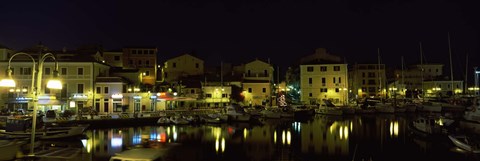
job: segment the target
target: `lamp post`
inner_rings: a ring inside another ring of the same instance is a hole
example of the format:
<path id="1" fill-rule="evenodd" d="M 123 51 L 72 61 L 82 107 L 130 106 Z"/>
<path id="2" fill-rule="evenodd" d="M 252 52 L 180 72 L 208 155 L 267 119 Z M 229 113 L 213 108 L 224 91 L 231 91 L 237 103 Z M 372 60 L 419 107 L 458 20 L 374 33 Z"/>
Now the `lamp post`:
<path id="1" fill-rule="evenodd" d="M 29 57 L 32 61 L 32 73 L 31 92 L 33 95 L 32 102 L 33 100 L 33 109 L 31 137 L 30 149 L 29 156 L 35 156 L 34 151 L 34 147 L 35 135 L 37 114 L 38 98 L 38 94 L 41 90 L 42 73 L 44 61 L 48 58 L 52 58 L 55 62 L 55 70 L 53 71 L 53 75 L 54 79 L 58 78 L 58 63 L 52 53 L 46 53 L 39 59 L 38 64 L 38 70 L 36 70 L 36 63 L 34 58 L 30 55 L 26 53 L 17 53 L 12 55 L 9 60 L 6 75 L 7 73 L 7 78 L 0 81 L 0 87 L 15 87 L 16 85 L 15 81 L 12 78 L 11 60 L 18 55 L 23 55 Z M 51 79 L 47 84 L 47 88 L 56 89 L 62 89 L 62 85 L 60 81 Z M 36 82 L 34 81 L 36 77 Z"/>

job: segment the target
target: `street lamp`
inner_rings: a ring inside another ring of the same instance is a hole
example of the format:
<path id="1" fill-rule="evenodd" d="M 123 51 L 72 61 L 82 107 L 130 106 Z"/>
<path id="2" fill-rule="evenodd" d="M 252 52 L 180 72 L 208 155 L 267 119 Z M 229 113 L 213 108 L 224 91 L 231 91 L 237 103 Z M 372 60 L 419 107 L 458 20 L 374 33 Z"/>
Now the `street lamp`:
<path id="1" fill-rule="evenodd" d="M 47 88 L 56 89 L 62 89 L 62 85 L 58 77 L 58 63 L 53 54 L 49 53 L 44 54 L 38 61 L 38 70 L 35 70 L 36 63 L 34 58 L 30 55 L 26 53 L 16 53 L 10 57 L 8 64 L 7 71 L 7 78 L 0 81 L 0 87 L 15 87 L 16 85 L 15 81 L 12 78 L 11 60 L 18 55 L 24 55 L 30 58 L 33 62 L 32 73 L 31 93 L 33 94 L 33 114 L 31 136 L 30 151 L 29 156 L 35 156 L 34 151 L 34 146 L 35 136 L 37 113 L 38 98 L 38 94 L 41 88 L 42 75 L 43 65 L 44 61 L 48 58 L 52 58 L 55 62 L 55 69 L 53 73 L 53 79 L 49 80 L 47 84 Z M 35 75 L 37 79 L 35 85 Z"/>

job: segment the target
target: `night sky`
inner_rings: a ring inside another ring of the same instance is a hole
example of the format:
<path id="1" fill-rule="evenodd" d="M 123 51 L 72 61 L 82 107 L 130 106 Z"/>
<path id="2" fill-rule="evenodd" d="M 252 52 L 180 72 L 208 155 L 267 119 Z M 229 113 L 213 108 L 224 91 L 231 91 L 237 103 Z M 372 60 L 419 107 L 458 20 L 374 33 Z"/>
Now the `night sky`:
<path id="1" fill-rule="evenodd" d="M 479 11 L 475 2 L 470 3 L 442 0 L 333 0 L 329 2 L 290 0 L 266 0 L 216 1 L 212 0 L 130 1 L 115 1 L 111 0 L 91 1 L 5 1 L 0 4 L 0 44 L 18 50 L 30 47 L 41 42 L 52 49 L 59 50 L 63 48 L 74 49 L 84 44 L 100 43 L 108 50 L 120 49 L 125 46 L 158 46 L 160 57 L 166 57 L 191 52 L 213 65 L 220 64 L 220 61 L 239 63 L 249 61 L 257 58 L 265 60 L 269 57 L 273 64 L 278 65 L 283 69 L 302 56 L 312 54 L 316 48 L 324 47 L 332 53 L 346 58 L 348 63 L 377 62 L 377 48 L 380 48 L 382 62 L 386 63 L 388 67 L 399 67 L 401 55 L 405 56 L 405 63 L 419 62 L 419 41 L 423 43 L 426 63 L 446 63 L 445 71 L 449 72 L 448 33 L 450 33 L 454 67 L 456 77 L 463 76 L 465 71 L 465 56 L 468 52 L 470 59 L 468 68 L 472 73 L 474 65 L 480 66 L 479 41 Z"/>

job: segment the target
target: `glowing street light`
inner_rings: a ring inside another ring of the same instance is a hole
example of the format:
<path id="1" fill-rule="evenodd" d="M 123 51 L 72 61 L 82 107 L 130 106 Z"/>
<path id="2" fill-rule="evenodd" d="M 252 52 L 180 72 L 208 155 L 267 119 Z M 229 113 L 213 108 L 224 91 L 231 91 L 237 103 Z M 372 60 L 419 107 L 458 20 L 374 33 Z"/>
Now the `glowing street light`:
<path id="1" fill-rule="evenodd" d="M 38 64 L 38 70 L 35 70 L 36 64 L 35 59 L 30 55 L 26 53 L 16 53 L 10 57 L 8 64 L 7 71 L 7 78 L 0 81 L 0 87 L 15 87 L 16 85 L 15 81 L 12 78 L 11 60 L 18 55 L 24 55 L 28 57 L 32 60 L 32 66 L 33 66 L 31 88 L 33 95 L 33 116 L 32 122 L 30 150 L 29 156 L 35 156 L 34 152 L 35 142 L 35 136 L 37 113 L 38 98 L 38 94 L 41 90 L 41 86 L 43 66 L 44 61 L 48 58 L 54 59 L 55 63 L 55 69 L 53 73 L 53 79 L 49 80 L 47 84 L 47 88 L 58 89 L 62 89 L 62 85 L 58 77 L 58 63 L 56 59 L 52 53 L 46 53 L 39 59 Z M 35 78 L 37 79 L 35 84 Z"/>

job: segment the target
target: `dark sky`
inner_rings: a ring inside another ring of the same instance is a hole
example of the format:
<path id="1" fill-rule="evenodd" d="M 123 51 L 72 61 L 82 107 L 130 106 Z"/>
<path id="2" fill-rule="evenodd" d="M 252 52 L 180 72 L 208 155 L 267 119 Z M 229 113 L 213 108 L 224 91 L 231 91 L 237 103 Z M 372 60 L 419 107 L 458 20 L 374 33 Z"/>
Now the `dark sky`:
<path id="1" fill-rule="evenodd" d="M 225 1 L 216 0 L 124 1 L 102 0 L 90 1 L 86 0 L 78 1 L 3 1 L 0 6 L 0 44 L 15 49 L 21 49 L 32 46 L 41 42 L 52 49 L 73 49 L 83 44 L 100 43 L 107 49 L 118 49 L 124 46 L 158 46 L 160 56 L 170 56 L 192 51 L 211 64 L 220 64 L 220 60 L 232 62 L 244 62 L 257 58 L 265 60 L 269 57 L 273 63 L 284 68 L 302 56 L 313 53 L 315 48 L 324 47 L 333 53 L 346 58 L 349 63 L 369 61 L 377 62 L 377 48 L 380 48 L 382 61 L 390 67 L 399 67 L 401 55 L 405 56 L 405 63 L 419 62 L 418 42 L 422 41 L 426 62 L 449 64 L 448 41 L 446 33 L 450 33 L 454 67 L 458 71 L 455 75 L 464 75 L 465 67 L 465 54 L 470 53 L 469 69 L 473 69 L 474 64 L 480 67 L 479 40 L 479 11 L 475 2 L 468 3 L 444 0 L 333 0 L 329 2 L 292 0 L 239 0 Z"/>

